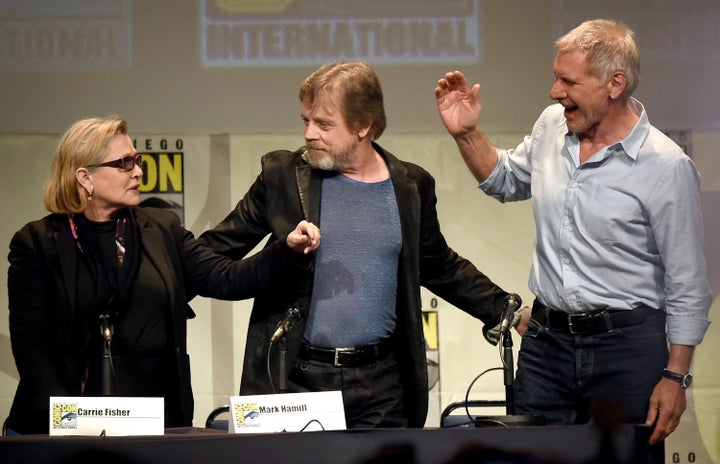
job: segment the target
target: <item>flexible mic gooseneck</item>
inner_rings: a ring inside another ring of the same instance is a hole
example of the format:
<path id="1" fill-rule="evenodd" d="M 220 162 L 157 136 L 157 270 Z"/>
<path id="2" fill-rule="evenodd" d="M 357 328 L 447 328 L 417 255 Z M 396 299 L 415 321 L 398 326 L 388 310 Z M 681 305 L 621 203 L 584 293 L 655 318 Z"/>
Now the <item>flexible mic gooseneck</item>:
<path id="1" fill-rule="evenodd" d="M 291 306 L 287 311 L 286 315 L 278 324 L 275 331 L 270 339 L 270 343 L 273 344 L 276 342 L 292 328 L 293 323 L 301 318 L 301 311 L 295 306 Z"/>
<path id="2" fill-rule="evenodd" d="M 101 373 L 101 392 L 102 396 L 113 396 L 114 390 L 112 380 L 112 361 L 111 344 L 113 333 L 113 326 L 110 317 L 107 313 L 103 313 L 99 318 L 100 331 L 103 341 L 103 345 L 101 365 L 100 369 Z"/>
<path id="3" fill-rule="evenodd" d="M 511 329 L 511 325 L 514 318 L 514 313 L 519 309 L 522 302 L 521 298 L 516 294 L 508 294 L 505 298 L 500 326 L 500 332 L 501 334 L 507 330 Z"/>

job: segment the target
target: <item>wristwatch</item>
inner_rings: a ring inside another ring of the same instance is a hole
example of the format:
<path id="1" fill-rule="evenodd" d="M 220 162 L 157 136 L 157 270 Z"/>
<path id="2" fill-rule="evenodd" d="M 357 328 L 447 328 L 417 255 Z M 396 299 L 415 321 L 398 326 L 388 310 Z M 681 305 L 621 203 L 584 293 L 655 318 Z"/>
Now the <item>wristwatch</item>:
<path id="1" fill-rule="evenodd" d="M 691 373 L 682 374 L 673 372 L 663 368 L 662 376 L 666 378 L 674 381 L 678 383 L 682 388 L 684 390 L 691 386 L 693 378 Z"/>

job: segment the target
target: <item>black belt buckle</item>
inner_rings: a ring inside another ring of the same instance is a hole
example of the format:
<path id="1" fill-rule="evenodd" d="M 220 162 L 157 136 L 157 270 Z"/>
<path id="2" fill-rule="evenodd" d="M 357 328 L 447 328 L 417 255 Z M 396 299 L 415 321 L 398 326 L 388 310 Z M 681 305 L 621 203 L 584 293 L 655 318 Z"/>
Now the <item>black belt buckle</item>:
<path id="1" fill-rule="evenodd" d="M 592 317 L 592 315 L 588 313 L 572 313 L 567 315 L 568 321 L 568 330 L 570 334 L 577 335 L 581 335 L 585 333 L 585 331 L 576 331 L 574 325 L 573 320 L 582 321 L 586 320 L 590 317 Z"/>
<path id="2" fill-rule="evenodd" d="M 356 351 L 356 349 L 354 348 L 335 348 L 334 350 L 333 365 L 335 367 L 343 367 L 343 365 L 340 361 L 339 357 L 341 353 L 348 353 Z"/>

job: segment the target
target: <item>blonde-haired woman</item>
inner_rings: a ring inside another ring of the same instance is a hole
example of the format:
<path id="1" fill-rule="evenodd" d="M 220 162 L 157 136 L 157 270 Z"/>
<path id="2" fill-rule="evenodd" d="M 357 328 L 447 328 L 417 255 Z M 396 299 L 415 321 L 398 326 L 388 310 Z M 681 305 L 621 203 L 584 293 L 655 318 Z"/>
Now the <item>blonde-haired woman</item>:
<path id="1" fill-rule="evenodd" d="M 125 119 L 114 116 L 79 120 L 67 130 L 58 143 L 43 201 L 51 214 L 25 225 L 10 242 L 8 285 L 11 343 L 20 379 L 7 423 L 8 431 L 21 434 L 48 433 L 49 396 L 164 396 L 166 427 L 192 426 L 193 402 L 186 342 L 186 320 L 195 316 L 187 303 L 194 295 L 236 300 L 273 292 L 299 276 L 307 264 L 307 255 L 319 245 L 319 229 L 304 220 L 288 233 L 286 241 L 239 262 L 218 255 L 199 242 L 181 224 L 178 215 L 166 210 L 139 207 L 139 188 L 142 175 L 142 159 L 133 146 Z M 110 378 L 101 376 L 103 351 L 110 349 Z"/>

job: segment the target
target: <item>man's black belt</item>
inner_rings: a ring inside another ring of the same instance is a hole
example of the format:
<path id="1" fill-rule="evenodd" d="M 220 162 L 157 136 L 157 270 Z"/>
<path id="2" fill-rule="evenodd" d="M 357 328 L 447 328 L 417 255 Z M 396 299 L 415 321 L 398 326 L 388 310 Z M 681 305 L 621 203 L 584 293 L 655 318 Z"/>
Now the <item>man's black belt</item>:
<path id="1" fill-rule="evenodd" d="M 550 308 L 535 300 L 532 310 L 532 318 L 548 329 L 578 335 L 592 335 L 606 332 L 610 332 L 614 329 L 631 326 L 643 323 L 647 317 L 653 314 L 658 310 L 643 306 L 630 310 L 603 310 L 594 312 L 570 313 Z"/>
<path id="2" fill-rule="evenodd" d="M 312 346 L 304 343 L 300 347 L 299 358 L 331 364 L 336 367 L 361 367 L 375 362 L 382 359 L 392 351 L 392 344 L 389 338 L 381 340 L 379 343 L 358 347 L 348 348 L 328 348 Z"/>

